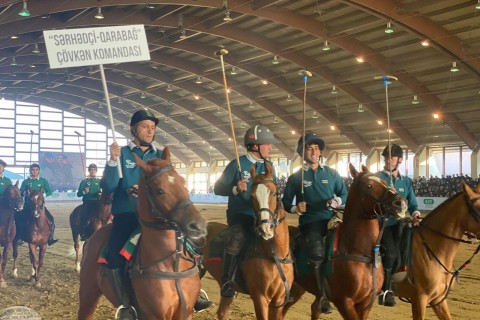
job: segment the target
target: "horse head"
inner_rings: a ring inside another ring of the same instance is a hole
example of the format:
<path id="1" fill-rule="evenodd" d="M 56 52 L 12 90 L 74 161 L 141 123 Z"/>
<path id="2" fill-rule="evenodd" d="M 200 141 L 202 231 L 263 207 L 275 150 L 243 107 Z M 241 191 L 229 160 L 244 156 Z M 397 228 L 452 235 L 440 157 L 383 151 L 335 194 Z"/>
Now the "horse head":
<path id="1" fill-rule="evenodd" d="M 138 211 L 139 218 L 143 226 L 148 226 L 153 224 L 164 229 L 173 229 L 181 232 L 195 245 L 199 247 L 204 245 L 205 240 L 207 233 L 207 222 L 200 214 L 190 199 L 190 195 L 185 185 L 185 179 L 179 175 L 172 165 L 170 158 L 170 153 L 168 147 L 164 147 L 162 159 L 155 158 L 146 162 L 135 156 L 136 164 L 141 168 L 142 172 L 139 185 L 139 207 Z"/>
<path id="2" fill-rule="evenodd" d="M 466 231 L 474 235 L 476 239 L 480 239 L 480 183 L 473 189 L 464 181 L 462 181 L 462 189 L 466 203 L 467 201 L 469 216 L 474 219 L 472 221 L 468 220 L 464 227 Z"/>
<path id="3" fill-rule="evenodd" d="M 29 189 L 28 193 L 27 203 L 28 201 L 28 206 L 31 210 L 31 214 L 37 219 L 40 217 L 45 208 L 45 201 L 43 193 L 43 187 L 39 187 L 41 188 L 38 190 L 33 190 Z"/>
<path id="4" fill-rule="evenodd" d="M 17 179 L 16 184 L 7 186 L 5 189 L 4 195 L 3 195 L 5 200 L 6 200 L 8 207 L 9 207 L 15 211 L 19 211 L 23 210 L 24 202 L 22 195 L 18 186 L 19 183 Z"/>
<path id="5" fill-rule="evenodd" d="M 398 220 L 404 218 L 407 210 L 407 201 L 398 194 L 396 192 L 394 188 L 390 188 L 384 181 L 370 172 L 366 166 L 362 165 L 362 172 L 358 172 L 352 164 L 349 164 L 350 173 L 354 179 L 350 189 L 346 205 L 348 206 L 350 202 L 356 205 L 361 204 L 363 215 L 369 219 L 375 219 L 381 216 L 391 216 Z"/>
<path id="6" fill-rule="evenodd" d="M 261 236 L 263 239 L 268 240 L 274 237 L 274 232 L 276 227 L 285 216 L 277 191 L 277 186 L 273 178 L 273 170 L 271 162 L 265 162 L 266 171 L 265 174 L 255 174 L 255 168 L 252 166 L 250 171 L 252 179 L 251 197 L 254 210 L 255 210 L 255 228 L 257 235 Z M 283 217 L 279 216 L 283 211 Z"/>

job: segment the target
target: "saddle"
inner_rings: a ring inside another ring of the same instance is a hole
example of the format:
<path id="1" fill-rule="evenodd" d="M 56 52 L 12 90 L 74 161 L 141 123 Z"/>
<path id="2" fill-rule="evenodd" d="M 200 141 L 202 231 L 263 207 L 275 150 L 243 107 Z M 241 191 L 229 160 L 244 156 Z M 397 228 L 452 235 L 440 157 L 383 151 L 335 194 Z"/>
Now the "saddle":
<path id="1" fill-rule="evenodd" d="M 410 265 L 410 257 L 412 249 L 413 226 L 411 221 L 403 221 L 399 222 L 402 223 L 400 239 L 400 247 L 399 268 L 392 275 L 392 282 L 402 282 L 407 276 L 407 272 Z"/>

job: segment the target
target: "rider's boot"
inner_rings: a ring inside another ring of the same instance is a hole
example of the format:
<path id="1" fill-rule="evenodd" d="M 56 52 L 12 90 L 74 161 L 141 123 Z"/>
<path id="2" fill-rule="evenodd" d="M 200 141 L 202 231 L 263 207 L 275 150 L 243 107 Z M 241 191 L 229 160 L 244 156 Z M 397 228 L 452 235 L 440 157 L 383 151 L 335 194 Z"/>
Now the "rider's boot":
<path id="1" fill-rule="evenodd" d="M 225 298 L 234 298 L 236 293 L 235 288 L 235 277 L 238 261 L 238 255 L 233 255 L 226 253 L 224 255 L 224 274 L 222 278 L 221 296 Z"/>
<path id="2" fill-rule="evenodd" d="M 48 240 L 48 245 L 50 246 L 58 242 L 58 239 L 55 239 L 54 235 L 55 227 L 55 223 L 51 222 L 50 227 L 50 236 Z"/>
<path id="3" fill-rule="evenodd" d="M 213 305 L 213 302 L 209 300 L 207 295 L 206 295 L 205 291 L 201 289 L 200 295 L 198 297 L 196 302 L 194 306 L 194 312 L 199 313 L 207 309 Z"/>
<path id="4" fill-rule="evenodd" d="M 325 314 L 329 314 L 333 312 L 333 310 L 325 292 L 324 280 L 323 275 L 321 269 L 322 265 L 322 261 L 312 261 L 311 259 L 310 263 L 313 264 L 315 277 L 316 278 L 317 286 L 319 293 L 317 296 L 317 300 L 319 308 L 321 313 Z"/>
<path id="5" fill-rule="evenodd" d="M 105 276 L 109 279 L 113 289 L 115 293 L 117 303 L 120 305 L 116 312 L 115 319 L 124 320 L 137 320 L 137 313 L 134 307 L 130 304 L 130 299 L 125 281 L 126 281 L 125 277 L 123 274 L 123 270 L 119 268 L 111 269 L 104 267 L 103 269 Z"/>
<path id="6" fill-rule="evenodd" d="M 394 294 L 391 288 L 392 282 L 392 270 L 390 269 L 385 269 L 384 272 L 384 283 L 383 285 L 381 294 L 379 296 L 379 304 L 385 306 L 392 307 L 396 305 Z"/>

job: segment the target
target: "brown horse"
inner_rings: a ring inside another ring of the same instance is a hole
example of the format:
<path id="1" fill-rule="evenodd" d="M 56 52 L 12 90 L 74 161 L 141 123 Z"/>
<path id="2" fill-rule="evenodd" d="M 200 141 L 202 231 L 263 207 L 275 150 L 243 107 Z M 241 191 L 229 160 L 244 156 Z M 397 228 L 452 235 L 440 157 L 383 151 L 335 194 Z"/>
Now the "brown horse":
<path id="1" fill-rule="evenodd" d="M 383 281 L 383 270 L 379 253 L 380 233 L 378 218 L 382 216 L 393 216 L 397 218 L 403 217 L 407 207 L 406 201 L 392 189 L 387 186 L 385 182 L 368 171 L 366 167 L 362 165 L 362 172 L 357 172 L 354 166 L 350 163 L 349 168 L 351 175 L 354 179 L 349 191 L 343 216 L 343 222 L 338 230 L 337 249 L 330 258 L 333 265 L 333 273 L 327 277 L 328 286 L 327 295 L 334 304 L 344 319 L 366 319 L 372 307 L 376 296 L 381 289 Z M 293 302 L 284 308 L 284 314 L 301 296 L 305 290 L 317 296 L 318 289 L 315 276 L 296 273 L 295 282 L 292 290 Z M 311 320 L 317 320 L 320 312 L 318 297 L 311 306 Z"/>
<path id="2" fill-rule="evenodd" d="M 15 185 L 10 185 L 5 188 L 5 192 L 0 198 L 0 246 L 4 246 L 3 255 L 0 255 L 0 288 L 8 287 L 4 279 L 4 274 L 8 258 L 8 253 L 9 249 L 12 245 L 13 240 L 16 234 L 16 226 L 14 220 L 14 214 L 19 211 L 23 210 L 23 199 L 20 191 L 18 187 L 18 180 Z"/>
<path id="3" fill-rule="evenodd" d="M 109 222 L 110 218 L 110 213 L 113 195 L 114 194 L 102 194 L 99 201 L 95 201 L 90 205 L 81 204 L 74 209 L 70 215 L 69 219 L 76 256 L 75 263 L 75 268 L 77 272 L 80 272 L 80 259 L 81 255 L 80 242 L 80 235 L 83 227 L 80 222 L 80 214 L 87 214 L 88 218 L 84 220 L 87 221 L 87 239 L 96 231 Z M 82 211 L 86 209 L 86 213 Z"/>
<path id="4" fill-rule="evenodd" d="M 458 269 L 454 268 L 453 263 L 458 249 L 461 242 L 471 243 L 471 241 L 461 239 L 465 233 L 472 235 L 478 239 L 480 232 L 480 183 L 475 189 L 471 189 L 467 184 L 463 183 L 461 192 L 453 196 L 434 209 L 420 224 L 413 232 L 410 266 L 407 270 L 407 277 L 400 282 L 394 282 L 394 291 L 396 295 L 407 299 L 411 302 L 413 319 L 425 319 L 426 306 L 430 305 L 439 319 L 452 319 L 449 310 L 446 298 L 453 284 L 453 280 L 457 278 L 460 272 L 469 262 L 465 263 Z M 479 247 L 474 254 L 478 253 Z"/>
<path id="5" fill-rule="evenodd" d="M 41 286 L 39 273 L 43 263 L 44 255 L 48 246 L 48 240 L 50 236 L 50 225 L 46 216 L 45 210 L 45 201 L 43 193 L 43 186 L 38 190 L 28 190 L 24 209 L 22 214 L 24 215 L 26 221 L 24 239 L 29 244 L 29 255 L 32 266 L 32 272 L 31 279 L 34 283 L 35 287 L 40 288 Z M 17 241 L 13 241 L 13 254 L 14 260 L 13 271 L 14 277 L 17 277 L 17 268 L 16 264 L 18 255 L 18 245 Z"/>
<path id="6" fill-rule="evenodd" d="M 251 190 L 252 204 L 256 213 L 255 224 L 256 239 L 254 245 L 248 250 L 244 259 L 240 264 L 240 269 L 248 292 L 237 286 L 237 291 L 248 293 L 253 301 L 257 319 L 283 319 L 282 310 L 283 305 L 288 301 L 289 294 L 293 281 L 293 262 L 290 252 L 288 227 L 285 210 L 283 208 L 273 177 L 271 164 L 266 162 L 266 174 L 255 175 L 255 168 L 250 169 L 253 184 Z M 205 267 L 221 286 L 223 271 L 223 262 L 219 259 L 208 259 L 209 246 L 213 238 L 227 227 L 224 225 L 211 223 L 212 228 L 209 227 L 209 243 L 205 254 L 206 262 Z M 220 303 L 217 313 L 218 319 L 229 319 L 229 308 L 234 299 L 221 297 Z"/>
<path id="7" fill-rule="evenodd" d="M 188 191 L 185 187 L 185 181 L 172 166 L 169 150 L 166 146 L 163 152 L 163 159 L 152 159 L 145 163 L 140 159 L 135 159 L 142 172 L 138 192 L 138 215 L 141 227 L 141 238 L 133 266 L 130 270 L 131 285 L 135 296 L 135 305 L 140 319 L 192 319 L 193 308 L 200 291 L 200 278 L 196 259 L 189 248 L 193 247 L 198 248 L 204 245 L 208 224 L 190 200 Z M 120 301 L 116 301 L 111 285 L 102 274 L 100 265 L 96 261 L 111 232 L 111 224 L 108 224 L 92 235 L 85 245 L 80 274 L 80 304 L 78 314 L 79 320 L 92 319 L 99 298 L 103 294 L 116 306 L 120 306 Z"/>

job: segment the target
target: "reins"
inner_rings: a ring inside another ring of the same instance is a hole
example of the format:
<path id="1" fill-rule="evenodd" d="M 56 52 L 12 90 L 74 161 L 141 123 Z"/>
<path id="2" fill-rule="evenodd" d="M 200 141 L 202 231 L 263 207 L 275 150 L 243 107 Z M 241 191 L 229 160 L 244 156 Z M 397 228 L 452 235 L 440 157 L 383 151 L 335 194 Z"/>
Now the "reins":
<path id="1" fill-rule="evenodd" d="M 169 165 L 159 168 L 151 177 L 145 177 L 145 186 L 148 203 L 152 212 L 155 215 L 156 221 L 152 222 L 141 219 L 137 211 L 138 219 L 142 227 L 151 228 L 159 230 L 171 230 L 175 231 L 176 247 L 175 251 L 162 258 L 156 260 L 147 264 L 142 264 L 140 260 L 140 249 L 139 247 L 138 258 L 129 271 L 130 277 L 140 277 L 165 280 L 175 280 L 175 285 L 179 298 L 184 320 L 188 319 L 188 312 L 184 294 L 181 287 L 180 279 L 191 277 L 199 273 L 199 256 L 195 251 L 196 246 L 190 241 L 180 229 L 177 223 L 165 218 L 164 214 L 157 207 L 153 201 L 149 184 L 151 181 L 165 173 L 174 170 L 173 166 Z M 174 261 L 173 271 L 160 271 L 154 268 L 154 267 L 172 257 Z M 171 210 L 171 214 L 185 209 L 194 203 L 188 198 L 182 200 Z M 183 271 L 179 270 L 181 258 L 193 263 L 192 267 Z"/>

